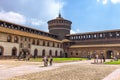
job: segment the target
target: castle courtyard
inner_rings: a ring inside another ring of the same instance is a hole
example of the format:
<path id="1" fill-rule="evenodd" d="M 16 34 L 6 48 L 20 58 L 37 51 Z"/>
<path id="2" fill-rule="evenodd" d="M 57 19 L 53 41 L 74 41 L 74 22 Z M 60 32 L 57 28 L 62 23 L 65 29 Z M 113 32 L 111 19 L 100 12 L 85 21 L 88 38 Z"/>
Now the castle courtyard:
<path id="1" fill-rule="evenodd" d="M 120 69 L 120 65 L 114 65 L 98 64 L 90 64 L 94 61 L 92 60 L 79 61 L 71 62 L 55 63 L 54 62 L 52 66 L 44 67 L 43 66 L 43 62 L 33 62 L 25 61 L 9 60 L 0 60 L 0 80 L 102 80 L 102 79 L 106 80 L 108 79 L 103 79 L 113 72 L 118 69 Z M 120 78 L 118 79 L 118 78 L 116 79 L 117 75 L 115 76 L 116 75 L 112 76 L 115 77 L 112 79 L 111 77 L 111 80 L 116 80 L 120 80 Z"/>

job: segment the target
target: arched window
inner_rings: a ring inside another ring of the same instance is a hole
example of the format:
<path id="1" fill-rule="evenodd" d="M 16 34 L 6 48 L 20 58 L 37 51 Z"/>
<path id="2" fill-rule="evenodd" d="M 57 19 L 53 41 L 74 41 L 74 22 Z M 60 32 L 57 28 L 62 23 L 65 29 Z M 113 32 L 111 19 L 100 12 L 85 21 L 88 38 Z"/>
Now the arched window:
<path id="1" fill-rule="evenodd" d="M 12 37 L 10 35 L 7 37 L 7 41 L 10 42 L 12 41 Z"/>
<path id="2" fill-rule="evenodd" d="M 17 43 L 18 43 L 18 37 L 16 37 L 18 36 L 14 37 L 14 42 Z"/>
<path id="3" fill-rule="evenodd" d="M 60 51 L 60 57 L 64 56 L 62 55 L 62 51 Z"/>
<path id="4" fill-rule="evenodd" d="M 59 48 L 59 44 L 57 44 L 57 48 Z"/>
<path id="5" fill-rule="evenodd" d="M 4 55 L 3 54 L 3 47 L 0 46 L 0 56 Z"/>
<path id="6" fill-rule="evenodd" d="M 37 58 L 38 54 L 38 50 L 36 48 L 34 51 L 34 58 Z"/>
<path id="7" fill-rule="evenodd" d="M 17 54 L 17 49 L 18 48 L 14 47 L 12 49 L 12 56 L 16 56 Z"/>
<path id="8" fill-rule="evenodd" d="M 55 43 L 53 41 L 53 47 L 55 47 Z"/>
<path id="9" fill-rule="evenodd" d="M 45 41 L 43 41 L 43 46 L 45 46 Z"/>
<path id="10" fill-rule="evenodd" d="M 49 56 L 52 56 L 52 50 L 49 51 Z"/>
<path id="11" fill-rule="evenodd" d="M 55 53 L 55 57 L 57 57 L 58 53 L 56 49 Z"/>
<path id="12" fill-rule="evenodd" d="M 42 57 L 46 56 L 45 55 L 45 50 L 43 50 L 42 53 Z"/>
<path id="13" fill-rule="evenodd" d="M 39 40 L 37 40 L 37 45 L 39 45 Z"/>
<path id="14" fill-rule="evenodd" d="M 49 46 L 49 42 L 47 42 L 47 46 Z"/>
<path id="15" fill-rule="evenodd" d="M 21 44 L 20 42 L 20 48 L 24 47 L 23 46 L 22 42 Z"/>
<path id="16" fill-rule="evenodd" d="M 34 38 L 32 44 L 35 45 L 35 41 Z"/>

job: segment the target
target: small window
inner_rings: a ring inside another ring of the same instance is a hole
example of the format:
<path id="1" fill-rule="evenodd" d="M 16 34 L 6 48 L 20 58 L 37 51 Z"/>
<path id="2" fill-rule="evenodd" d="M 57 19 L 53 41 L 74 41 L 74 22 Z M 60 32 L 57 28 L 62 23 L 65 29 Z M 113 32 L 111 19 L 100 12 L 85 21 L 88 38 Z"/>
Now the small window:
<path id="1" fill-rule="evenodd" d="M 32 44 L 35 45 L 35 41 L 34 38 Z"/>
<path id="2" fill-rule="evenodd" d="M 20 47 L 21 49 L 23 45 L 23 44 L 21 42 Z"/>
<path id="3" fill-rule="evenodd" d="M 10 36 L 8 36 L 7 39 L 8 42 L 11 42 L 12 41 L 12 37 Z"/>
<path id="4" fill-rule="evenodd" d="M 17 35 L 14 39 L 14 42 L 17 43 L 18 43 L 18 39 Z"/>
<path id="5" fill-rule="evenodd" d="M 78 55 L 78 53 L 75 54 Z"/>

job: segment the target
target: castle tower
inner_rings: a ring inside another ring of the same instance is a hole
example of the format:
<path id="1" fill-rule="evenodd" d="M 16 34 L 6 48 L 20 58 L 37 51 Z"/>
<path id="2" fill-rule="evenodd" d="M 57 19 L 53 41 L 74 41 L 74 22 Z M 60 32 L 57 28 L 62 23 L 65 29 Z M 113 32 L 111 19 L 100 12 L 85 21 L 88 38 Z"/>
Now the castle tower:
<path id="1" fill-rule="evenodd" d="M 49 34 L 50 33 L 58 35 L 60 40 L 63 40 L 65 37 L 65 35 L 70 34 L 71 26 L 72 22 L 61 17 L 61 14 L 59 14 L 59 16 L 55 19 L 48 21 Z"/>

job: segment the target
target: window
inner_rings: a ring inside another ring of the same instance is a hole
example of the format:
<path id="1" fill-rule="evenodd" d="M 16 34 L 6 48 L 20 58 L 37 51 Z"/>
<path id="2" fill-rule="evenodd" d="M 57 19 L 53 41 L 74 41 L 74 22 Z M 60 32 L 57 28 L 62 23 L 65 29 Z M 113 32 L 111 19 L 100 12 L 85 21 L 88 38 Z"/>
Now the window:
<path id="1" fill-rule="evenodd" d="M 73 52 L 71 52 L 71 55 L 73 55 Z"/>
<path id="2" fill-rule="evenodd" d="M 17 48 L 15 46 L 12 50 L 12 56 L 16 56 L 17 54 Z"/>
<path id="3" fill-rule="evenodd" d="M 28 48 L 30 48 L 30 44 L 28 44 Z"/>
<path id="4" fill-rule="evenodd" d="M 10 36 L 8 36 L 7 39 L 8 42 L 11 42 L 12 41 L 12 37 Z"/>
<path id="5" fill-rule="evenodd" d="M 20 45 L 20 48 L 24 47 L 23 46 L 22 42 Z"/>
<path id="6" fill-rule="evenodd" d="M 49 46 L 49 42 L 47 42 L 47 46 Z"/>
<path id="7" fill-rule="evenodd" d="M 39 40 L 37 40 L 37 45 L 39 45 Z"/>
<path id="8" fill-rule="evenodd" d="M 3 54 L 3 47 L 0 46 L 0 56 L 4 55 Z"/>
<path id="9" fill-rule="evenodd" d="M 78 53 L 75 54 L 78 55 Z"/>
<path id="10" fill-rule="evenodd" d="M 37 58 L 38 54 L 38 50 L 36 48 L 34 51 L 34 58 Z"/>
<path id="11" fill-rule="evenodd" d="M 55 54 L 56 58 L 58 53 L 56 49 Z"/>
<path id="12" fill-rule="evenodd" d="M 35 45 L 35 41 L 34 38 L 32 44 Z"/>
<path id="13" fill-rule="evenodd" d="M 49 56 L 52 56 L 52 50 L 49 51 Z"/>
<path id="14" fill-rule="evenodd" d="M 60 57 L 64 56 L 62 55 L 62 51 L 60 51 Z"/>
<path id="15" fill-rule="evenodd" d="M 103 37 L 102 33 L 101 35 L 100 33 L 100 37 Z"/>
<path id="16" fill-rule="evenodd" d="M 53 43 L 53 47 L 55 47 L 54 41 Z"/>
<path id="17" fill-rule="evenodd" d="M 43 41 L 43 46 L 45 46 L 45 41 Z"/>
<path id="18" fill-rule="evenodd" d="M 59 48 L 59 44 L 57 44 L 57 48 Z"/>
<path id="19" fill-rule="evenodd" d="M 27 38 L 25 36 L 25 41 L 27 41 Z"/>
<path id="20" fill-rule="evenodd" d="M 42 57 L 46 56 L 45 55 L 45 50 L 43 50 L 42 53 Z"/>
<path id="21" fill-rule="evenodd" d="M 17 43 L 18 43 L 18 37 L 16 37 L 18 36 L 14 37 L 14 42 Z"/>

